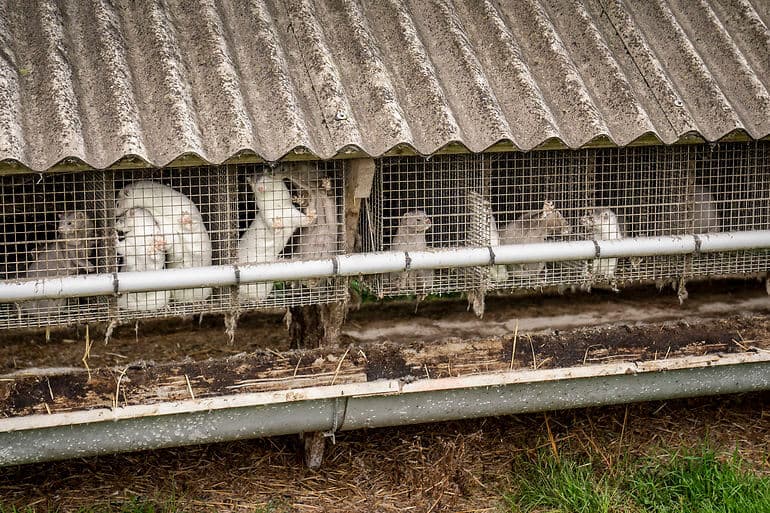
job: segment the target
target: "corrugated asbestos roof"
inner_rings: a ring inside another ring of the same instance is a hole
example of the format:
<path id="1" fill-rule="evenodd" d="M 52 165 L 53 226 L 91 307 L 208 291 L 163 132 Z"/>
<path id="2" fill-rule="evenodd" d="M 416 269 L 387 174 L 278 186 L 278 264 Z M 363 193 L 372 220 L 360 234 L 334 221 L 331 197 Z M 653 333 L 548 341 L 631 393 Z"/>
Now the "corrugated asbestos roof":
<path id="1" fill-rule="evenodd" d="M 756 139 L 770 135 L 770 2 L 763 0 L 317 0 L 67 0 L 0 0 L 0 161 L 11 159 L 41 171 L 70 156 L 100 169 L 132 154 L 160 166 L 190 152 L 216 164 L 246 150 L 272 162 L 300 146 L 325 159 L 353 147 L 375 157 L 403 143 L 426 155 L 456 141 L 477 152 L 505 140 L 526 151 L 554 137 L 573 148 L 603 136 L 622 146 L 650 133 L 669 144 L 695 131 L 710 142 L 739 129 Z"/>

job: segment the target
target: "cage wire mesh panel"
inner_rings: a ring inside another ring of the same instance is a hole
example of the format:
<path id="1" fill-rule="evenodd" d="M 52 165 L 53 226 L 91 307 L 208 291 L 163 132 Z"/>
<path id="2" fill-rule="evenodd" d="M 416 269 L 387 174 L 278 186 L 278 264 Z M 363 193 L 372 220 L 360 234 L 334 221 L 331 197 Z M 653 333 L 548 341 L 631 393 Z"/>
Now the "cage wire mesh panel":
<path id="1" fill-rule="evenodd" d="M 209 166 L 188 168 L 116 171 L 114 185 L 115 208 L 114 215 L 117 262 L 120 271 L 150 271 L 223 265 L 231 262 L 232 244 L 236 236 L 235 223 L 236 202 L 235 189 L 225 168 Z M 226 311 L 230 309 L 230 289 L 198 288 L 121 294 L 117 299 L 117 317 L 122 320 L 152 317 Z"/>
<path id="2" fill-rule="evenodd" d="M 497 234 L 489 243 L 512 244 L 564 240 L 609 240 L 618 238 L 768 229 L 768 183 L 767 142 L 658 147 L 495 154 L 488 156 L 491 201 Z M 602 284 L 616 287 L 635 282 L 677 283 L 678 279 L 765 273 L 768 265 L 768 251 L 760 250 L 692 256 L 667 256 L 592 260 L 584 262 L 548 262 L 488 270 L 489 288 L 536 288 L 548 286 L 578 286 L 586 288 Z"/>
<path id="3" fill-rule="evenodd" d="M 386 158 L 378 160 L 372 193 L 363 207 L 361 229 L 363 251 L 397 250 L 410 251 L 489 245 L 488 201 L 484 192 L 484 178 L 481 159 L 473 155 L 439 156 L 428 159 L 416 157 Z M 458 269 L 454 268 L 390 273 L 367 277 L 364 283 L 379 296 L 416 295 L 439 294 L 479 288 L 483 282 L 483 275 L 479 269 Z"/>
<path id="4" fill-rule="evenodd" d="M 240 165 L 236 167 L 238 190 L 238 234 L 235 261 L 240 264 L 269 262 L 281 260 L 310 260 L 330 258 L 344 252 L 344 176 L 343 163 L 339 161 L 283 163 L 271 168 L 265 165 Z M 249 284 L 238 287 L 236 298 L 239 308 L 296 306 L 343 301 L 347 295 L 345 278 L 329 278 L 285 282 Z"/>
<path id="5" fill-rule="evenodd" d="M 0 212 L 0 266 L 3 280 L 20 280 L 93 273 L 135 272 L 276 261 L 283 259 L 326 259 L 343 252 L 343 165 L 340 161 L 302 164 L 206 166 L 190 168 L 102 171 L 62 174 L 0 176 L 0 191 L 4 198 Z M 347 288 L 343 277 L 223 288 L 202 287 L 178 290 L 126 293 L 116 296 L 31 301 L 0 305 L 0 328 L 65 325 L 79 322 L 135 319 L 314 304 L 344 300 Z"/>
<path id="6" fill-rule="evenodd" d="M 712 208 L 716 213 L 716 231 L 770 230 L 770 143 L 762 143 L 703 146 L 691 149 L 698 184 L 710 191 Z M 770 250 L 754 250 L 725 253 L 701 254 L 693 257 L 688 272 L 691 277 L 750 275 L 764 276 L 770 265 Z M 707 209 L 696 209 L 696 219 L 707 217 L 702 211 Z"/>
<path id="7" fill-rule="evenodd" d="M 114 272 L 114 262 L 108 257 L 110 249 L 107 234 L 111 229 L 108 186 L 111 182 L 111 172 L 72 173 L 11 175 L 0 177 L 0 193 L 3 199 L 0 208 L 0 269 L 4 280 L 29 280 L 93 273 Z M 90 320 L 107 320 L 110 310 L 110 299 L 106 297 L 38 300 L 0 305 L 0 328 L 35 326 L 64 325 Z"/>
<path id="8" fill-rule="evenodd" d="M 588 172 L 591 161 L 589 156 L 577 157 L 574 153 L 561 151 L 542 151 L 538 152 L 494 154 L 484 157 L 490 174 L 488 191 L 491 196 L 492 214 L 491 226 L 492 236 L 491 245 L 540 243 L 548 241 L 580 239 L 580 234 L 576 228 L 580 220 L 593 200 L 594 187 L 592 174 Z M 543 262 L 505 266 L 496 266 L 489 271 L 489 288 L 534 288 L 557 284 L 577 282 L 582 279 L 580 266 Z"/>

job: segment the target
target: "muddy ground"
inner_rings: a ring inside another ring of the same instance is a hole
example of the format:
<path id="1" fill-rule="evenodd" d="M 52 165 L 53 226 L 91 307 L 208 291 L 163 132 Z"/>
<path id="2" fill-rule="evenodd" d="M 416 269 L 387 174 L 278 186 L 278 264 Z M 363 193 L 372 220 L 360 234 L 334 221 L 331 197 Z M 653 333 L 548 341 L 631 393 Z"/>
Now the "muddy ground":
<path id="1" fill-rule="evenodd" d="M 622 325 L 690 319 L 719 319 L 734 315 L 770 313 L 770 300 L 763 284 L 755 281 L 723 281 L 689 284 L 690 297 L 682 306 L 670 288 L 660 292 L 653 286 L 626 289 L 619 293 L 597 290 L 592 293 L 519 297 L 488 297 L 485 318 L 477 319 L 462 299 L 434 300 L 417 305 L 411 301 L 396 301 L 364 305 L 360 310 L 351 312 L 343 330 L 342 344 L 381 342 L 406 343 L 440 341 L 450 338 L 471 340 L 511 335 L 517 323 L 521 333 L 545 333 L 585 326 Z M 230 343 L 221 316 L 141 322 L 117 327 L 108 344 L 104 343 L 104 326 L 91 325 L 88 335 L 93 342 L 88 360 L 90 367 L 123 367 L 132 362 L 172 362 L 216 359 L 264 349 L 283 351 L 289 349 L 289 337 L 281 313 L 254 313 L 240 319 L 234 343 Z M 52 331 L 48 342 L 44 331 L 11 331 L 0 334 L 0 375 L 33 367 L 82 367 L 86 337 L 85 329 L 81 327 Z"/>
<path id="2" fill-rule="evenodd" d="M 52 507 L 65 511 L 96 504 L 121 503 L 133 497 L 165 503 L 173 498 L 182 511 L 252 511 L 270 504 L 274 511 L 388 512 L 393 511 L 468 512 L 499 511 L 502 493 L 516 486 L 519 466 L 544 450 L 589 459 L 604 468 L 621 470 L 625 457 L 690 448 L 706 441 L 726 457 L 736 450 L 756 471 L 770 474 L 770 392 L 745 395 L 524 415 L 342 433 L 328 450 L 324 466 L 316 472 L 304 468 L 297 437 L 293 436 L 68 461 L 0 469 L 0 503 L 19 506 Z M 498 361 L 509 361 L 517 322 L 521 340 L 531 336 L 532 345 L 517 346 L 516 364 L 554 366 L 601 362 L 614 358 L 660 358 L 678 350 L 725 353 L 744 350 L 739 342 L 770 333 L 770 301 L 763 285 L 752 281 L 690 285 L 690 299 L 682 306 L 671 292 L 645 288 L 580 295 L 516 298 L 489 298 L 484 321 L 477 320 L 462 301 L 439 301 L 422 304 L 392 302 L 367 307 L 352 313 L 344 331 L 344 347 L 368 348 L 370 358 L 358 360 L 365 371 L 369 360 L 380 362 L 379 374 L 363 375 L 365 380 L 417 372 L 406 359 L 402 365 L 387 351 L 401 349 L 427 347 L 449 347 L 456 340 L 473 340 Z M 95 341 L 88 362 L 96 374 L 132 362 L 155 362 L 145 369 L 174 368 L 239 358 L 259 360 L 289 348 L 281 314 L 259 314 L 243 318 L 234 343 L 228 344 L 221 318 L 167 321 L 120 327 L 107 346 L 99 338 L 98 326 L 88 331 Z M 10 333 L 0 341 L 0 374 L 35 367 L 83 368 L 84 331 L 56 331 L 47 343 L 42 332 Z M 428 370 L 440 374 L 446 362 L 436 361 Z M 47 396 L 48 386 L 28 391 Z M 18 403 L 19 412 L 35 405 Z M 333 359 L 323 365 L 336 366 Z"/>

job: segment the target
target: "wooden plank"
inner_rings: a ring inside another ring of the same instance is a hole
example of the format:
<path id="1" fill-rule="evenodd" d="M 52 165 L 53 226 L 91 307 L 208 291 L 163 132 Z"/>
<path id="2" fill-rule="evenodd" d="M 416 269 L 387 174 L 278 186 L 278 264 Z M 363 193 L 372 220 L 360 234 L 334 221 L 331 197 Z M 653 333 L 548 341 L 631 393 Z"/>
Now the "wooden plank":
<path id="1" fill-rule="evenodd" d="M 533 377 L 525 372 L 557 371 L 564 376 L 573 376 L 596 364 L 619 365 L 628 371 L 670 369 L 674 358 L 688 362 L 734 354 L 753 354 L 770 349 L 770 330 L 763 316 L 681 323 L 667 323 L 638 326 L 607 326 L 534 334 L 519 333 L 514 356 L 512 334 L 478 340 L 447 339 L 430 343 L 369 343 L 337 348 L 244 354 L 226 359 L 144 366 L 92 369 L 91 381 L 84 370 L 62 369 L 0 375 L 0 416 L 11 417 L 87 409 L 148 405 L 249 393 L 276 393 L 279 397 L 321 387 L 354 385 L 385 380 L 407 383 L 414 388 L 418 382 L 463 378 L 513 371 L 515 375 Z"/>

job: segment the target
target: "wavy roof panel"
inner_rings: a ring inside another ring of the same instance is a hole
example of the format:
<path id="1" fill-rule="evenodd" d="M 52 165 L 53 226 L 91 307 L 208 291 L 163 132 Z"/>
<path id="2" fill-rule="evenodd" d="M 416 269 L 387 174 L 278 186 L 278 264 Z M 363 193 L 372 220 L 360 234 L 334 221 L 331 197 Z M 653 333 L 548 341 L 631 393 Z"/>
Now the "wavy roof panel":
<path id="1" fill-rule="evenodd" d="M 770 2 L 751 0 L 286 0 L 71 0 L 0 0 L 0 160 L 17 161 L 35 170 L 45 170 L 66 158 L 77 158 L 96 168 L 107 167 L 126 156 L 138 156 L 159 167 L 189 152 L 216 164 L 246 150 L 272 162 L 300 146 L 325 159 L 352 145 L 375 157 L 403 143 L 425 155 L 452 143 L 459 143 L 476 152 L 504 140 L 525 151 L 554 138 L 576 148 L 602 136 L 621 146 L 651 133 L 667 144 L 695 132 L 711 142 L 739 129 L 757 139 L 770 135 Z"/>

